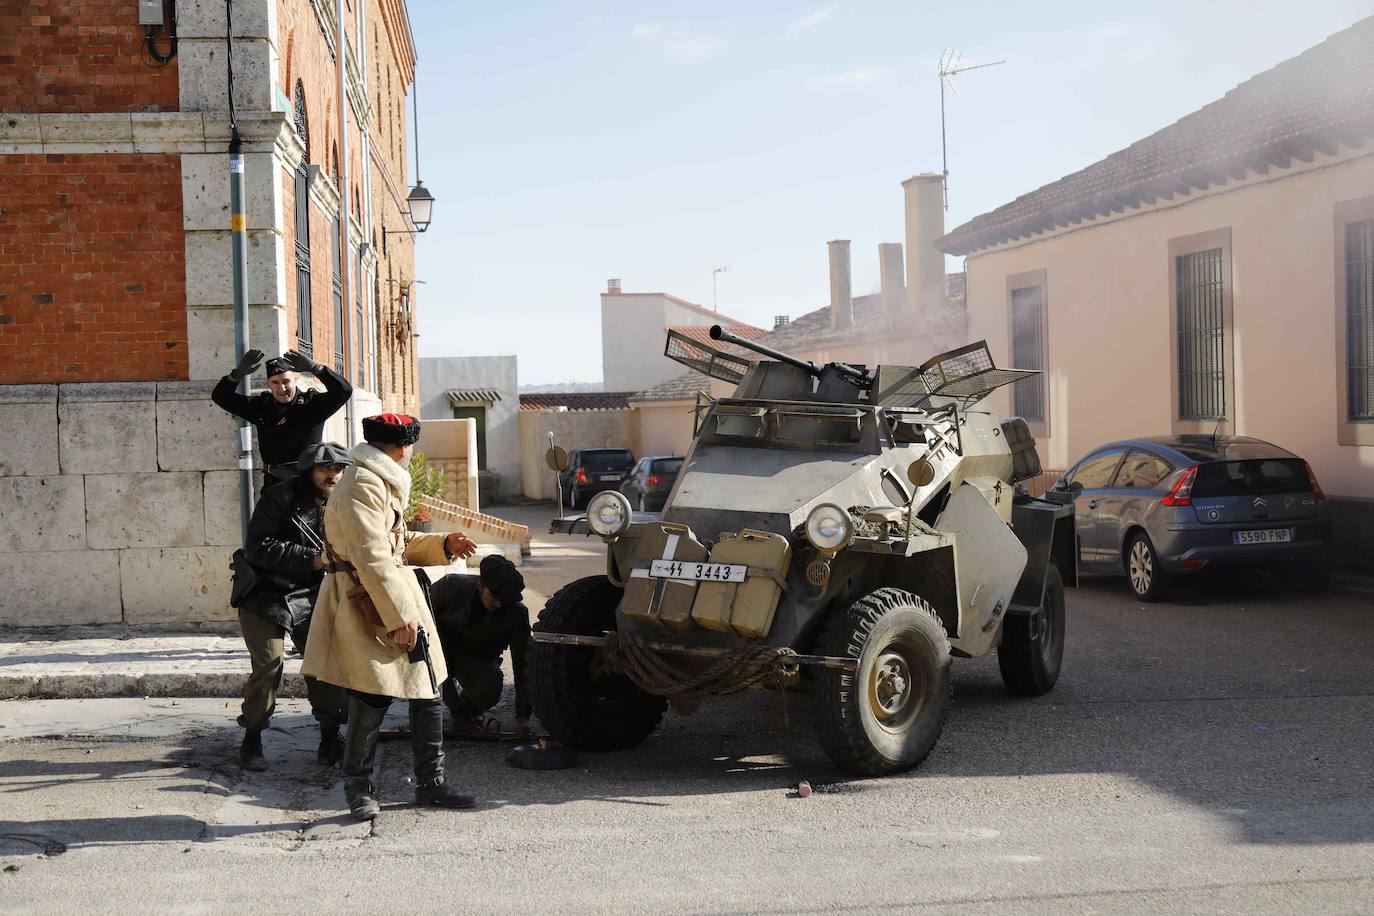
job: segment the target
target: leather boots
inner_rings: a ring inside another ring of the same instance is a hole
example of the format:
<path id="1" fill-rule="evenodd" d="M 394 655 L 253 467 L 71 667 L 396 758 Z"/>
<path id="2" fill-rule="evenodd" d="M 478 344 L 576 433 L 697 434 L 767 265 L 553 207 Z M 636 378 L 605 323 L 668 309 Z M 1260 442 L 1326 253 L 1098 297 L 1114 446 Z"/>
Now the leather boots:
<path id="1" fill-rule="evenodd" d="M 345 796 L 352 815 L 359 820 L 371 820 L 378 816 L 380 808 L 372 781 L 377 740 L 387 709 L 371 706 L 351 695 L 348 700 L 348 726 L 343 748 L 342 765 Z"/>
<path id="2" fill-rule="evenodd" d="M 412 701 L 410 711 L 415 767 L 415 800 L 417 805 L 453 808 L 471 808 L 475 803 L 475 797 L 458 792 L 446 784 L 444 773 L 443 730 L 443 715 L 441 703 L 437 699 L 429 701 Z"/>

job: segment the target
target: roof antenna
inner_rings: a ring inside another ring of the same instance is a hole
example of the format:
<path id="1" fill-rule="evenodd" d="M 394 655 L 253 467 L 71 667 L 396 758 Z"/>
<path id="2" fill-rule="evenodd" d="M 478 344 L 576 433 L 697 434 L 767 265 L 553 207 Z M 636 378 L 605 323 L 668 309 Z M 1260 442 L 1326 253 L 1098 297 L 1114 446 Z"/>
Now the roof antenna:
<path id="1" fill-rule="evenodd" d="M 1225 420 L 1225 417 L 1219 417 L 1213 432 L 1211 435 L 1210 440 L 1211 447 L 1214 449 L 1218 447 L 1218 437 L 1221 427 Z"/>
<path id="2" fill-rule="evenodd" d="M 946 49 L 942 53 L 937 69 L 940 81 L 941 95 L 942 180 L 944 203 L 944 209 L 948 211 L 948 173 L 945 122 L 945 92 L 946 88 L 957 95 L 958 90 L 953 80 L 954 76 L 960 73 L 1006 63 L 1005 59 L 978 64 L 961 65 L 962 53 Z"/>

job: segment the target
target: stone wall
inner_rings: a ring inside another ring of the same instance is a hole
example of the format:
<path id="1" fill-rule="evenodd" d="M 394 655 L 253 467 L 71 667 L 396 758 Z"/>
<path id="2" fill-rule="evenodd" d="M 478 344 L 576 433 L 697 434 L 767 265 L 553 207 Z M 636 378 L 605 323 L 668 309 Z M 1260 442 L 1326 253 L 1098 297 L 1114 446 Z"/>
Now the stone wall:
<path id="1" fill-rule="evenodd" d="M 158 626 L 218 624 L 230 621 L 228 560 L 239 541 L 238 475 L 234 465 L 234 422 L 209 401 L 210 383 L 173 381 L 0 386 L 0 425 L 24 434 L 0 438 L 0 542 L 0 627 L 123 623 Z"/>

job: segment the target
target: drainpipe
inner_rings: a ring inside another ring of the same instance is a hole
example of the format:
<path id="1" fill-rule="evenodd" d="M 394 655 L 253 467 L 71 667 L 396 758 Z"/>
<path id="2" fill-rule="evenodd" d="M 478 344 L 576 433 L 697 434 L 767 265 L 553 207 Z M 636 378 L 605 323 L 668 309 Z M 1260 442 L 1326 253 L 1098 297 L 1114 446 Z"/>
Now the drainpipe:
<path id="1" fill-rule="evenodd" d="M 226 0 L 227 50 L 227 88 L 231 133 L 229 149 L 232 287 L 236 365 L 249 348 L 249 327 L 246 297 L 247 275 L 244 159 L 234 100 L 232 0 Z M 249 525 L 254 503 L 252 440 L 251 425 L 245 420 L 239 419 L 237 434 L 240 501 L 241 532 L 243 543 L 247 542 Z M 246 396 L 249 390 L 248 377 L 239 381 L 238 392 Z"/>
<path id="2" fill-rule="evenodd" d="M 338 126 L 340 150 L 339 175 L 341 206 L 339 239 L 340 280 L 344 320 L 340 332 L 351 326 L 354 310 L 350 292 L 351 268 L 349 249 L 350 192 L 347 123 L 348 101 L 346 79 L 346 38 L 344 0 L 336 0 L 336 47 L 338 106 Z M 350 448 L 356 444 L 355 423 L 355 401 L 351 396 L 346 406 L 347 444 Z M 351 335 L 347 335 L 341 350 L 345 354 L 343 372 L 346 378 L 350 373 Z M 355 388 L 361 380 L 354 379 Z"/>

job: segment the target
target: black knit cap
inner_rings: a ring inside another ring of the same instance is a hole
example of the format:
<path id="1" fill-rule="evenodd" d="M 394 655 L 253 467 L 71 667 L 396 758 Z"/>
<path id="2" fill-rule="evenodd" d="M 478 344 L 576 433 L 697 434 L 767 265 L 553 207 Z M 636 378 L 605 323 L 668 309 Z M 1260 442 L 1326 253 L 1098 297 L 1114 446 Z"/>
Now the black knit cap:
<path id="1" fill-rule="evenodd" d="M 479 577 L 482 582 L 504 606 L 515 604 L 521 601 L 525 583 L 522 575 L 510 560 L 501 555 L 493 554 L 482 558 L 479 569 Z"/>
<path id="2" fill-rule="evenodd" d="M 307 446 L 300 454 L 297 461 L 297 468 L 301 473 L 317 467 L 337 464 L 348 465 L 352 463 L 345 446 L 332 442 L 322 442 Z"/>
<path id="3" fill-rule="evenodd" d="M 278 374 L 294 371 L 289 363 L 280 358 L 273 358 L 266 361 L 265 366 L 266 377 L 269 378 Z"/>
<path id="4" fill-rule="evenodd" d="M 421 423 L 419 419 L 404 414 L 386 413 L 362 419 L 362 424 L 364 439 L 371 444 L 386 444 L 400 446 L 407 446 L 416 443 L 420 436 Z"/>

